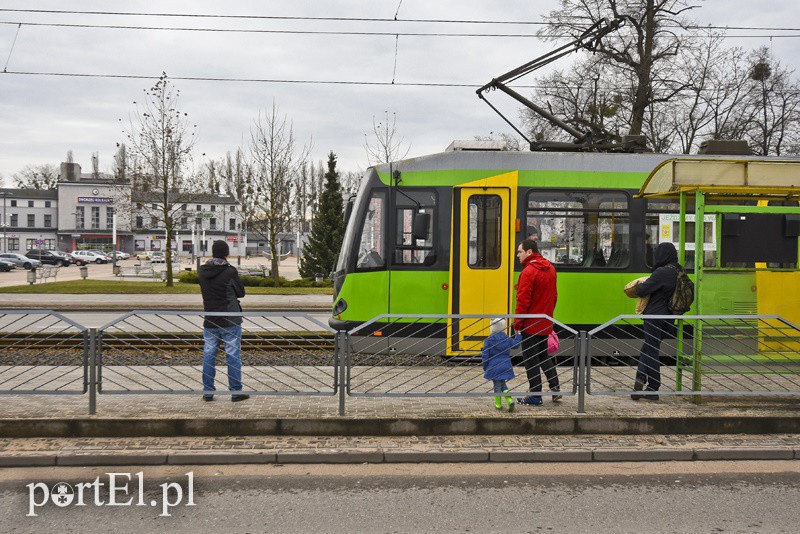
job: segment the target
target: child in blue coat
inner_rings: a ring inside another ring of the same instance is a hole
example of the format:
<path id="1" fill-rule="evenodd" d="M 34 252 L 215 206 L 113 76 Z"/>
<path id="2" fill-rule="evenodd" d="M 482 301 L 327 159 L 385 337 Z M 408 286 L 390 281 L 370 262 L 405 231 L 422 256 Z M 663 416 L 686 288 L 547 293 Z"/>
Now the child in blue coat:
<path id="1" fill-rule="evenodd" d="M 491 333 L 484 342 L 482 353 L 482 361 L 484 376 L 487 380 L 492 380 L 495 394 L 509 392 L 505 382 L 515 377 L 509 351 L 520 344 L 521 340 L 519 333 L 513 339 L 506 334 L 507 325 L 505 319 L 501 318 L 491 320 L 490 327 Z M 506 395 L 505 399 L 507 403 L 509 413 L 514 411 L 514 405 L 512 397 Z M 496 409 L 502 410 L 502 396 L 494 396 Z"/>

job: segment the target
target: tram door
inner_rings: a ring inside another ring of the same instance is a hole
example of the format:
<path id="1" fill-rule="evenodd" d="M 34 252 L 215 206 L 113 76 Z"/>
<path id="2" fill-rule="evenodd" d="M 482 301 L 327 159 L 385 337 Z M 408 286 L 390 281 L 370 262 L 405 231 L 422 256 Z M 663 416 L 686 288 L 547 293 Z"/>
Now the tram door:
<path id="1" fill-rule="evenodd" d="M 511 306 L 510 295 L 513 274 L 514 248 L 511 220 L 516 215 L 511 201 L 516 197 L 515 187 L 459 187 L 454 190 L 451 257 L 450 314 L 482 314 L 501 315 L 508 314 Z M 483 342 L 489 334 L 489 319 L 470 318 L 450 319 L 448 326 L 448 355 L 473 355 L 481 351 Z"/>

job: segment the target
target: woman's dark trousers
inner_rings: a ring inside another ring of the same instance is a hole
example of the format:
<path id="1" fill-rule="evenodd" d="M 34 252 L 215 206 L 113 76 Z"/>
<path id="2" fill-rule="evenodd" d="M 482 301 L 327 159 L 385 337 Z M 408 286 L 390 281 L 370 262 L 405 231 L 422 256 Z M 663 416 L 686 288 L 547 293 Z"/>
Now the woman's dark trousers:
<path id="1" fill-rule="evenodd" d="M 660 366 L 660 361 L 659 357 L 661 341 L 666 337 L 667 333 L 672 327 L 672 321 L 667 319 L 647 319 L 643 320 L 644 340 L 640 353 L 636 376 L 636 381 L 641 383 L 645 386 L 644 389 L 651 391 L 658 391 L 661 385 Z"/>

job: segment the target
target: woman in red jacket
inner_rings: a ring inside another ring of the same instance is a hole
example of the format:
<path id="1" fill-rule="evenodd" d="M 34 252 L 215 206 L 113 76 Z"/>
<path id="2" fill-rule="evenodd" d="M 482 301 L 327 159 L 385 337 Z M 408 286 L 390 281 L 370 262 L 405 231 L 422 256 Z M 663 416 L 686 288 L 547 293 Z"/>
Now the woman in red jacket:
<path id="1" fill-rule="evenodd" d="M 542 314 L 552 317 L 557 300 L 556 271 L 553 265 L 539 254 L 537 243 L 531 239 L 526 239 L 518 247 L 517 255 L 523 268 L 518 280 L 515 315 Z M 562 396 L 557 394 L 560 390 L 558 377 L 552 356 L 547 353 L 548 337 L 553 328 L 553 321 L 543 318 L 516 318 L 514 324 L 515 330 L 522 334 L 522 347 L 523 361 L 529 383 L 529 391 L 533 393 L 541 393 L 541 371 L 545 374 L 554 401 L 560 401 Z M 525 404 L 542 405 L 541 395 L 533 395 L 519 401 Z"/>

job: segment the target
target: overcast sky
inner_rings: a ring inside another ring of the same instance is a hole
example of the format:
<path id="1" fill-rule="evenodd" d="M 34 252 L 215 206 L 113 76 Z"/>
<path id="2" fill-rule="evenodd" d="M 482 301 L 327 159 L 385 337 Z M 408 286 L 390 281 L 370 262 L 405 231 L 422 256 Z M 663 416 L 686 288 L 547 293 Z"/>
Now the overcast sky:
<path id="1" fill-rule="evenodd" d="M 477 99 L 474 88 L 554 47 L 533 37 L 460 37 L 400 36 L 395 70 L 395 36 L 360 36 L 209 32 L 31 26 L 24 23 L 47 23 L 233 29 L 383 32 L 535 34 L 537 26 L 522 25 L 189 18 L 21 13 L 0 11 L 0 22 L 23 22 L 9 59 L 18 26 L 0 23 L 0 60 L 9 72 L 127 75 L 157 78 L 163 70 L 173 77 L 187 77 L 384 82 L 451 83 L 474 86 L 449 88 L 176 80 L 182 108 L 199 128 L 196 163 L 203 162 L 202 153 L 217 159 L 249 139 L 250 123 L 273 102 L 293 121 L 295 133 L 303 141 L 313 140 L 313 159 L 323 159 L 331 149 L 338 154 L 341 170 L 363 169 L 368 165 L 363 145 L 365 132 L 371 132 L 373 117 L 381 118 L 386 110 L 396 114 L 398 131 L 410 146 L 409 157 L 443 151 L 451 141 L 508 129 L 497 115 Z M 99 151 L 101 171 L 110 169 L 116 142 L 123 140 L 119 118 L 127 119 L 149 79 L 87 78 L 0 73 L 0 174 L 10 186 L 10 176 L 28 164 L 60 163 L 70 148 L 84 169 L 91 169 L 91 154 Z M 0 0 L 0 8 L 160 13 L 379 18 L 394 18 L 407 19 L 538 21 L 559 3 L 554 0 L 393 0 L 193 1 Z M 790 32 L 729 30 L 729 35 L 794 35 L 789 38 L 728 38 L 730 44 L 752 49 L 766 44 L 785 65 L 798 70 L 800 62 L 800 1 L 707 0 L 692 16 L 703 24 L 796 29 Z M 571 59 L 564 59 L 558 66 L 564 68 Z"/>

